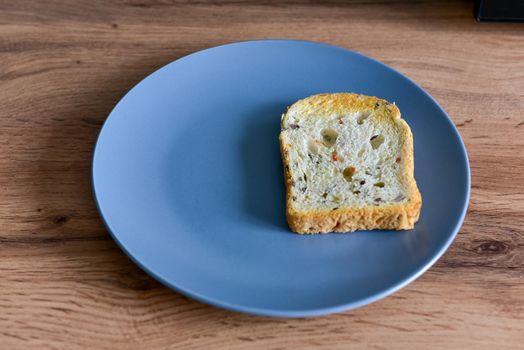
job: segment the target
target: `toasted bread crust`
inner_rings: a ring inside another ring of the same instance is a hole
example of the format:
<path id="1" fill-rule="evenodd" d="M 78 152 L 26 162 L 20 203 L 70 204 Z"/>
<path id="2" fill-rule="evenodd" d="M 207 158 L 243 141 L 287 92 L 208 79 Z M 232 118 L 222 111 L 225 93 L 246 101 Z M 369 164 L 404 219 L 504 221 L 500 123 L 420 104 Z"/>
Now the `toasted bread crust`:
<path id="1" fill-rule="evenodd" d="M 380 229 L 391 230 L 405 230 L 412 229 L 418 220 L 422 203 L 422 199 L 414 178 L 413 140 L 409 126 L 401 119 L 402 133 L 406 140 L 405 145 L 402 149 L 402 161 L 405 166 L 403 175 L 407 179 L 409 196 L 406 202 L 399 204 L 393 204 L 379 207 L 371 206 L 359 208 L 340 208 L 335 210 L 301 211 L 294 211 L 291 192 L 292 180 L 289 168 L 289 161 L 288 152 L 281 136 L 280 139 L 280 148 L 284 169 L 284 176 L 286 188 L 286 215 L 288 224 L 291 230 L 297 233 L 303 234 L 337 232 L 346 232 L 358 230 Z M 349 93 L 315 95 L 296 102 L 290 108 L 298 108 L 309 110 L 321 109 L 324 115 L 336 112 L 364 110 L 373 107 L 381 119 L 400 119 L 400 112 L 396 106 L 382 99 L 375 97 Z M 281 119 L 285 120 L 285 113 Z"/>

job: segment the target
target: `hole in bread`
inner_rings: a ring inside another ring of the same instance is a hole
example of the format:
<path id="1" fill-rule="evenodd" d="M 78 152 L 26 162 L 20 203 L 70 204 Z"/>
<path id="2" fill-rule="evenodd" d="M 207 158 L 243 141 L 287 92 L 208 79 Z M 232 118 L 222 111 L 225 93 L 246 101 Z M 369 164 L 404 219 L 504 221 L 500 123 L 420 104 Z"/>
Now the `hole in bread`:
<path id="1" fill-rule="evenodd" d="M 384 182 L 378 182 L 373 185 L 380 188 L 382 188 L 386 185 L 385 184 Z"/>
<path id="2" fill-rule="evenodd" d="M 327 147 L 331 147 L 336 144 L 336 140 L 338 135 L 337 132 L 331 129 L 323 129 L 321 132 L 322 141 L 323 145 Z"/>
<path id="3" fill-rule="evenodd" d="M 353 176 L 356 172 L 356 168 L 352 166 L 348 167 L 343 170 L 343 175 L 346 181 L 350 182 L 351 181 L 352 181 Z"/>
<path id="4" fill-rule="evenodd" d="M 400 202 L 406 199 L 407 198 L 403 195 L 401 194 L 397 196 L 394 200 L 394 201 L 399 202 Z"/>
<path id="5" fill-rule="evenodd" d="M 361 112 L 357 119 L 357 123 L 358 125 L 362 125 L 366 119 L 370 116 L 371 113 L 369 112 Z"/>
<path id="6" fill-rule="evenodd" d="M 384 141 L 384 136 L 380 135 L 375 135 L 370 138 L 370 143 L 373 149 L 378 149 L 380 146 Z"/>

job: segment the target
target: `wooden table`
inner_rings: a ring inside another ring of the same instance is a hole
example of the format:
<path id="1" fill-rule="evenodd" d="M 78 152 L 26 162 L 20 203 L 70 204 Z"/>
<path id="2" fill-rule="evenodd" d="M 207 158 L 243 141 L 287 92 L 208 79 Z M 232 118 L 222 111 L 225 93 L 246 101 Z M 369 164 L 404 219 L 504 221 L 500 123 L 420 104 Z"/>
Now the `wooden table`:
<path id="1" fill-rule="evenodd" d="M 155 0 L 89 1 L 4 1 L 0 3 L 0 349 L 72 349 L 79 348 L 137 349 L 345 349 L 351 347 L 365 349 L 524 349 L 524 24 L 475 23 L 470 1 L 437 2 L 431 1 L 300 1 L 220 2 Z M 457 125 L 468 148 L 472 173 L 472 195 L 469 211 L 460 234 L 444 257 L 418 280 L 388 298 L 357 310 L 313 319 L 275 319 L 238 314 L 201 304 L 174 292 L 147 276 L 121 252 L 103 227 L 90 191 L 90 163 L 94 143 L 102 122 L 123 94 L 150 72 L 190 52 L 229 42 L 265 38 L 290 38 L 321 41 L 356 50 L 391 65 L 419 83 L 438 100 Z"/>

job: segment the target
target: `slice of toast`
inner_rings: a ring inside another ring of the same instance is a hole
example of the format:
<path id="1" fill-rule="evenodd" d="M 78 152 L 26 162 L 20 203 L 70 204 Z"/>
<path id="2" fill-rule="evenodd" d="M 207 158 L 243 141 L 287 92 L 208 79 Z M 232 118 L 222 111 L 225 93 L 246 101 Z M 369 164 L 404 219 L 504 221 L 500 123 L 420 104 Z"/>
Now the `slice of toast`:
<path id="1" fill-rule="evenodd" d="M 421 196 L 414 178 L 413 138 L 409 127 L 400 116 L 400 111 L 395 105 L 379 98 L 349 93 L 315 95 L 294 103 L 281 118 L 280 148 L 283 162 L 286 187 L 286 217 L 291 230 L 298 233 L 320 233 L 375 229 L 402 230 L 413 228 L 419 217 L 421 205 Z"/>

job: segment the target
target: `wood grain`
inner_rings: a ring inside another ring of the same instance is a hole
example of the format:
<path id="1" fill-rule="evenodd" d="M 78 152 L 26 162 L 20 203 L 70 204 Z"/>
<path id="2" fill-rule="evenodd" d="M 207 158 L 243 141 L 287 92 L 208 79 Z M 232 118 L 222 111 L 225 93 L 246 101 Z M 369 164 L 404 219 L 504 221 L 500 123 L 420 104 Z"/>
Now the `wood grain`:
<path id="1" fill-rule="evenodd" d="M 151 0 L 91 1 L 48 1 L 0 1 L 0 347 L 7 349 L 201 349 L 345 349 L 351 347 L 365 349 L 523 349 L 524 332 L 524 25 L 474 22 L 471 1 L 233 1 L 223 2 Z M 389 64 L 417 81 L 441 103 L 459 128 L 468 149 L 472 173 L 472 199 L 465 223 L 455 242 L 441 260 L 417 281 L 386 299 L 355 311 L 311 319 L 275 319 L 243 315 L 218 309 L 188 299 L 158 284 L 135 266 L 113 243 L 100 221 L 90 191 L 90 161 L 95 138 L 109 111 L 128 89 L 152 71 L 173 60 L 197 50 L 229 42 L 265 38 L 289 38 L 322 41 L 359 51 Z"/>

